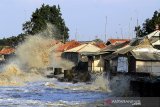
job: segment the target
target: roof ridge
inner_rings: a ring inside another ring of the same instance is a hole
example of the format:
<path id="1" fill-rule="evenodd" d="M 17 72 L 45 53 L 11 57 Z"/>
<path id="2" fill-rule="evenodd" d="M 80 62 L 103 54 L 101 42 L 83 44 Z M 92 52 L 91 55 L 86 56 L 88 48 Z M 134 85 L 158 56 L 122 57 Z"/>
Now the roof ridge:
<path id="1" fill-rule="evenodd" d="M 89 44 L 84 44 L 86 45 L 80 48 L 80 49 L 75 52 L 77 52 L 88 45 Z"/>

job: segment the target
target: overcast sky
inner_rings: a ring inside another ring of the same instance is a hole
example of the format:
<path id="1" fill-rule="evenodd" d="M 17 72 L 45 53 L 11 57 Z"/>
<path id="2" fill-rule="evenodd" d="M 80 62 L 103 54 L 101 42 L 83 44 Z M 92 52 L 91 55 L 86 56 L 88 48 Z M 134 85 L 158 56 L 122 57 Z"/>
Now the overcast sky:
<path id="1" fill-rule="evenodd" d="M 0 38 L 12 36 L 22 33 L 22 25 L 25 21 L 29 20 L 31 15 L 35 10 L 35 9 L 40 7 L 43 3 L 51 5 L 60 5 L 62 14 L 67 26 L 70 30 L 69 35 L 70 33 L 70 39 L 87 40 L 92 40 L 96 38 L 97 37 L 103 40 L 105 39 L 105 29 L 106 15 L 107 17 L 107 24 L 106 29 L 107 39 L 110 38 L 131 38 L 135 36 L 134 31 L 134 26 L 137 25 L 137 18 L 139 24 L 142 24 L 146 18 L 151 18 L 155 10 L 160 10 L 160 0 L 1 0 L 0 7 Z M 77 36 L 74 35 L 77 34 Z"/>

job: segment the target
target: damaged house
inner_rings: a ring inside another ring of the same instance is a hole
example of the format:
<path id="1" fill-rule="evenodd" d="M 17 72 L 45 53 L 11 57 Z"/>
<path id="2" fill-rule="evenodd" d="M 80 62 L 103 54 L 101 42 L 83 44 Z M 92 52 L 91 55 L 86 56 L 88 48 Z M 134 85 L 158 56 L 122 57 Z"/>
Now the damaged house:
<path id="1" fill-rule="evenodd" d="M 112 54 L 105 57 L 105 64 L 110 68 L 106 70 L 109 72 L 143 72 L 150 73 L 154 75 L 159 75 L 160 73 L 159 68 L 160 70 L 160 50 L 157 49 L 152 46 L 152 44 L 147 36 L 143 38 L 137 38 L 133 40 L 132 40 L 130 44 L 122 48 L 117 50 L 117 51 Z"/>
<path id="2" fill-rule="evenodd" d="M 158 29 L 153 32 L 147 35 L 147 39 L 148 38 L 150 42 L 155 48 L 160 49 L 160 30 Z"/>
<path id="3" fill-rule="evenodd" d="M 61 55 L 63 52 L 76 47 L 82 45 L 80 43 L 74 40 L 70 40 L 72 41 L 68 41 L 64 44 L 59 45 L 55 50 L 56 52 L 56 58 L 60 58 L 61 60 Z"/>
<path id="4" fill-rule="evenodd" d="M 10 57 L 14 56 L 15 49 L 10 47 L 4 47 L 1 51 L 0 49 L 1 60 L 4 61 L 2 60 L 7 61 Z"/>
<path id="5" fill-rule="evenodd" d="M 111 54 L 116 51 L 116 50 L 125 46 L 129 43 L 129 40 L 127 39 L 109 39 L 106 44 L 107 44 L 109 45 L 97 52 L 94 52 L 85 54 L 87 57 L 88 55 L 88 70 L 92 72 L 100 72 L 107 71 L 105 70 L 109 68 L 106 66 L 105 65 L 104 57 Z"/>
<path id="6" fill-rule="evenodd" d="M 120 44 L 127 42 L 131 42 L 130 41 L 129 39 L 108 39 L 108 41 L 106 43 L 107 46 L 111 45 Z"/>
<path id="7" fill-rule="evenodd" d="M 96 46 L 92 43 L 86 43 L 88 44 L 83 44 L 74 48 L 68 50 L 63 52 L 62 54 L 62 58 L 64 58 L 73 62 L 78 66 L 76 67 L 79 71 L 80 70 L 88 71 L 88 56 L 87 58 L 86 54 L 94 52 L 97 52 L 101 50 L 102 49 Z M 99 60 L 95 60 L 96 65 L 98 62 L 99 64 Z"/>

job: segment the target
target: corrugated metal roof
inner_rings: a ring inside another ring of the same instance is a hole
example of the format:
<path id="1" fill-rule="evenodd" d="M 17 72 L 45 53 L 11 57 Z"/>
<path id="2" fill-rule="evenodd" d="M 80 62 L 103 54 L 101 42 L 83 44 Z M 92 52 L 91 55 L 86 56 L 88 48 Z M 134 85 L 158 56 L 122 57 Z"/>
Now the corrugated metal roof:
<path id="1" fill-rule="evenodd" d="M 126 42 L 122 43 L 118 43 L 114 45 L 111 44 L 102 50 L 100 51 L 103 52 L 108 52 L 106 51 L 114 52 L 121 48 L 122 48 L 128 44 L 130 42 Z"/>
<path id="2" fill-rule="evenodd" d="M 140 42 L 145 38 L 136 38 L 132 39 L 130 43 L 129 44 L 129 45 L 134 46 L 136 46 L 140 44 Z"/>
<path id="3" fill-rule="evenodd" d="M 159 50 L 155 48 L 153 48 L 153 47 L 150 43 L 147 37 L 142 38 L 144 39 L 136 39 L 128 45 L 124 47 L 117 49 L 117 51 L 116 51 L 110 55 L 105 57 L 105 59 L 111 59 L 117 57 L 119 55 L 123 55 L 127 53 L 131 53 L 135 58 L 135 59 L 140 60 L 145 60 L 156 61 L 160 61 L 160 50 Z"/>
<path id="4" fill-rule="evenodd" d="M 155 52 L 157 51 L 151 52 L 147 51 L 149 52 L 141 51 L 128 51 L 125 53 L 130 52 L 136 60 L 150 61 L 160 61 L 160 52 Z M 114 53 L 106 56 L 105 59 L 109 60 L 119 56 L 119 53 L 115 52 Z"/>
<path id="5" fill-rule="evenodd" d="M 142 52 L 159 52 L 160 50 L 158 50 L 150 46 L 143 47 L 133 46 L 128 45 L 122 48 L 117 50 L 115 53 L 119 54 L 123 54 L 122 55 L 127 53 L 131 51 Z"/>
<path id="6" fill-rule="evenodd" d="M 96 46 L 92 44 L 83 44 L 79 46 L 68 50 L 64 52 L 80 52 L 78 53 L 83 52 L 96 52 L 101 51 L 99 50 L 101 49 Z"/>
<path id="7" fill-rule="evenodd" d="M 153 47 L 150 43 L 148 39 L 149 38 L 142 38 L 144 39 L 140 38 L 136 38 L 138 39 L 135 39 L 132 41 L 131 42 L 128 46 L 127 44 L 126 46 L 119 49 L 117 49 L 116 53 L 121 54 L 126 54 L 128 52 L 133 51 L 131 50 L 142 49 L 140 50 L 145 49 L 153 49 Z"/>
<path id="8" fill-rule="evenodd" d="M 152 47 L 142 47 L 144 48 L 139 47 L 141 48 L 137 47 L 131 51 L 140 52 L 144 52 L 155 53 L 160 52 L 160 50 L 157 49 Z"/>
<path id="9" fill-rule="evenodd" d="M 151 37 L 159 37 L 160 35 L 160 30 L 157 30 L 147 35 L 147 36 L 150 40 Z"/>
<path id="10" fill-rule="evenodd" d="M 141 60 L 145 60 L 148 61 L 146 60 L 153 61 L 160 61 L 160 53 L 156 53 L 144 52 L 139 52 L 131 51 L 131 54 L 136 58 L 134 59 Z"/>
<path id="11" fill-rule="evenodd" d="M 128 45 L 124 47 L 120 49 L 119 49 L 114 53 L 121 54 L 125 54 L 130 51 L 134 49 L 135 48 L 137 47 Z"/>
<path id="12" fill-rule="evenodd" d="M 160 40 L 157 41 L 151 44 L 154 45 L 160 45 Z"/>

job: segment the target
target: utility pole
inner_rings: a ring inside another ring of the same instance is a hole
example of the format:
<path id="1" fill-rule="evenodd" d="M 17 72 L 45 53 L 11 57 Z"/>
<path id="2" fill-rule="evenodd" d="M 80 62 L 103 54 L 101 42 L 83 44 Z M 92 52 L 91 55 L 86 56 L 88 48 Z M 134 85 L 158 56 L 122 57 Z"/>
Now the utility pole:
<path id="1" fill-rule="evenodd" d="M 135 10 L 136 16 L 137 17 L 136 20 L 136 25 L 138 28 L 139 25 L 138 14 L 137 10 Z M 138 36 L 137 33 L 139 33 L 139 29 L 137 32 L 135 31 L 136 38 Z"/>
<path id="2" fill-rule="evenodd" d="M 76 30 L 75 35 L 75 39 L 77 42 L 77 27 Z"/>
<path id="3" fill-rule="evenodd" d="M 121 24 L 119 24 L 120 30 L 121 39 L 123 39 L 123 30 Z"/>
<path id="4" fill-rule="evenodd" d="M 120 28 L 121 32 L 122 40 L 123 38 L 123 31 L 122 27 Z"/>
<path id="5" fill-rule="evenodd" d="M 106 41 L 106 36 L 107 28 L 106 30 L 107 26 L 107 15 L 106 17 L 105 28 L 105 43 Z"/>
<path id="6" fill-rule="evenodd" d="M 129 23 L 129 33 L 128 33 L 129 35 L 129 39 L 133 38 L 132 37 L 131 28 L 132 18 L 131 16 Z"/>
<path id="7" fill-rule="evenodd" d="M 138 18 L 137 16 L 137 28 L 139 24 Z"/>

